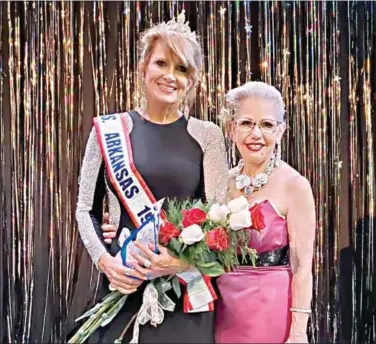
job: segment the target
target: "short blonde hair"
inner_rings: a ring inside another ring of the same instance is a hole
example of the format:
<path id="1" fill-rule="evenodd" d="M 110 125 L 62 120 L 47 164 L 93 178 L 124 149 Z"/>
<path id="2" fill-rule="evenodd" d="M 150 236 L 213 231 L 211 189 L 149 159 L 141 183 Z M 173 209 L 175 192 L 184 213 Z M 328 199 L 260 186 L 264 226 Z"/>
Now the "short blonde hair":
<path id="1" fill-rule="evenodd" d="M 145 31 L 140 38 L 139 51 L 139 63 L 142 64 L 147 65 L 156 41 L 160 39 L 164 41 L 184 64 L 188 70 L 188 74 L 194 85 L 188 90 L 187 94 L 188 100 L 193 101 L 195 97 L 196 93 L 195 91 L 200 79 L 200 75 L 203 58 L 202 49 L 197 36 L 193 32 L 189 36 L 170 29 L 166 23 L 161 23 Z"/>
<path id="2" fill-rule="evenodd" d="M 254 81 L 249 82 L 241 86 L 230 90 L 225 96 L 226 108 L 222 112 L 222 121 L 224 122 L 225 126 L 233 119 L 239 103 L 242 100 L 246 98 L 257 97 L 263 99 L 272 101 L 274 104 L 277 112 L 276 115 L 279 121 L 285 122 L 285 104 L 282 97 L 281 93 L 274 87 L 264 82 Z"/>

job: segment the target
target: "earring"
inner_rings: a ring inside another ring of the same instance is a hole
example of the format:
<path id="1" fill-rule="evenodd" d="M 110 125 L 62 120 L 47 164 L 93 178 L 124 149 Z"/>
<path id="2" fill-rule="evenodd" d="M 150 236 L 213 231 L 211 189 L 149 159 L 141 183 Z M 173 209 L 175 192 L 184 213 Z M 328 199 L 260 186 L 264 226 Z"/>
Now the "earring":
<path id="1" fill-rule="evenodd" d="M 185 118 L 188 119 L 189 115 L 189 111 L 190 111 L 188 103 L 188 99 L 186 96 L 183 103 L 183 113 Z"/>
<path id="2" fill-rule="evenodd" d="M 235 142 L 232 142 L 231 153 L 232 162 L 232 166 L 236 166 L 237 161 L 236 152 L 236 147 Z"/>
<path id="3" fill-rule="evenodd" d="M 281 155 L 281 145 L 280 141 L 278 141 L 277 140 L 275 149 L 276 151 L 275 156 L 275 160 L 274 164 L 276 168 L 277 167 L 280 165 Z"/>
<path id="4" fill-rule="evenodd" d="M 141 85 L 140 106 L 141 110 L 144 112 L 146 112 L 147 108 L 147 101 L 145 93 L 145 89 L 146 87 L 145 82 L 146 81 L 142 80 Z"/>

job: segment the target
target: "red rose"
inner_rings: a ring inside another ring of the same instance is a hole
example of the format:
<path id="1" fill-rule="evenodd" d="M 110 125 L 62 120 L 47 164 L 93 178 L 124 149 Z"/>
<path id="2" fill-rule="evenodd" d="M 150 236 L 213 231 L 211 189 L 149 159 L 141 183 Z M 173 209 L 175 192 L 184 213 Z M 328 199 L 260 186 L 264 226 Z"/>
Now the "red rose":
<path id="1" fill-rule="evenodd" d="M 167 245 L 173 237 L 174 238 L 178 238 L 181 232 L 175 225 L 169 222 L 166 222 L 160 226 L 159 237 L 159 242 L 163 245 Z"/>
<path id="2" fill-rule="evenodd" d="M 202 210 L 198 208 L 193 208 L 189 210 L 182 210 L 183 216 L 183 218 L 182 223 L 183 227 L 187 227 L 191 225 L 195 224 L 199 225 L 206 221 L 207 216 L 205 212 Z"/>
<path id="3" fill-rule="evenodd" d="M 225 229 L 221 227 L 217 227 L 206 234 L 206 242 L 210 250 L 221 251 L 227 249 L 229 246 L 229 236 Z"/>
<path id="4" fill-rule="evenodd" d="M 256 205 L 251 208 L 250 209 L 252 224 L 251 228 L 257 230 L 261 230 L 265 228 L 264 217 L 262 213 L 261 208 L 259 205 Z"/>

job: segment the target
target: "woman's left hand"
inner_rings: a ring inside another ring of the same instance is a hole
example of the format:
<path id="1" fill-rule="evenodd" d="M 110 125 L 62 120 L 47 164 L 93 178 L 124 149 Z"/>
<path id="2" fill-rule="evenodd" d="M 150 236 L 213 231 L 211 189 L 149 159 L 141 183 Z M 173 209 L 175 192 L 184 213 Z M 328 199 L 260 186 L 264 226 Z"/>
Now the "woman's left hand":
<path id="1" fill-rule="evenodd" d="M 132 253 L 132 255 L 138 262 L 138 264 L 135 264 L 134 268 L 149 279 L 169 275 L 174 275 L 178 273 L 182 272 L 188 269 L 189 265 L 181 261 L 181 260 L 170 255 L 168 251 L 165 247 L 158 245 L 157 247 L 160 254 L 156 254 L 155 251 L 154 245 L 150 244 L 146 246 L 140 242 L 136 241 L 135 244 L 141 251 L 145 257 L 138 254 Z"/>

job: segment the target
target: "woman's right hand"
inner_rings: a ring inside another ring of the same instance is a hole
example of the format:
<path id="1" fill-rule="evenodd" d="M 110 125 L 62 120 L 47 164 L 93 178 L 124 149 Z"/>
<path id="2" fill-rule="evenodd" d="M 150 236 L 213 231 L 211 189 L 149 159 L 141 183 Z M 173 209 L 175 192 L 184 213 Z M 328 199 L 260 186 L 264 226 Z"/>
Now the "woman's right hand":
<path id="1" fill-rule="evenodd" d="M 130 294 L 134 293 L 144 280 L 148 280 L 146 277 L 136 270 L 128 268 L 122 265 L 121 259 L 112 256 L 108 253 L 104 253 L 99 259 L 98 264 L 100 271 L 104 273 L 107 277 L 110 282 L 111 286 L 123 294 Z"/>

